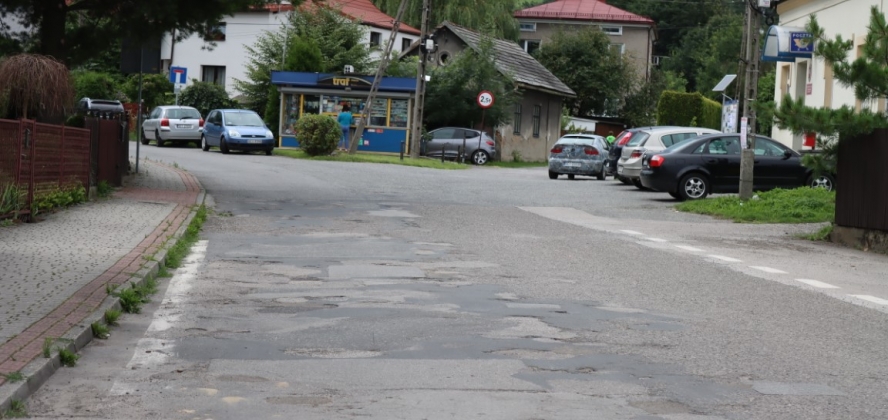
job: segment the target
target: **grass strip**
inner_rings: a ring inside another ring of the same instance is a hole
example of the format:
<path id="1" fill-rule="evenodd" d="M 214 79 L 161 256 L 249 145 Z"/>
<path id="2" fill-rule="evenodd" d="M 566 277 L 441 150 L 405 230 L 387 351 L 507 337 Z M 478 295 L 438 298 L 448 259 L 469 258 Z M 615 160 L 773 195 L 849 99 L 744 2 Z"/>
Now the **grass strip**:
<path id="1" fill-rule="evenodd" d="M 835 215 L 835 192 L 831 192 L 824 189 L 803 187 L 794 189 L 779 189 L 757 193 L 752 199 L 745 201 L 740 200 L 738 196 L 723 196 L 701 200 L 688 201 L 675 206 L 680 211 L 709 215 L 721 218 L 733 220 L 740 223 L 812 223 L 833 222 Z"/>
<path id="2" fill-rule="evenodd" d="M 202 226 L 206 219 L 207 211 L 205 206 L 201 205 L 190 223 L 183 236 L 179 238 L 175 245 L 169 249 L 166 258 L 166 267 L 171 268 L 177 268 L 181 266 L 183 258 L 188 255 L 190 248 L 199 240 L 199 233 Z"/>
<path id="3" fill-rule="evenodd" d="M 466 169 L 469 165 L 448 161 L 442 162 L 438 159 L 423 158 L 413 159 L 405 156 L 404 160 L 400 160 L 399 156 L 384 155 L 357 153 L 353 155 L 345 153 L 338 153 L 334 155 L 322 156 L 310 156 L 301 150 L 295 149 L 283 149 L 277 148 L 273 151 L 275 155 L 298 159 L 327 161 L 369 163 L 392 164 L 406 166 L 451 170 L 458 169 Z"/>

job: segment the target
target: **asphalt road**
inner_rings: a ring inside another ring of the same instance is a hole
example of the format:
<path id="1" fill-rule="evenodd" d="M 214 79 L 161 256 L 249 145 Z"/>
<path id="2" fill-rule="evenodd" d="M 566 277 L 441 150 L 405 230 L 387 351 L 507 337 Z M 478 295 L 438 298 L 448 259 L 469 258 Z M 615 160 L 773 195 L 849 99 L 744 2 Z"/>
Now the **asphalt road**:
<path id="1" fill-rule="evenodd" d="M 233 419 L 250 418 L 521 419 L 888 419 L 888 300 L 888 258 L 795 238 L 817 226 L 743 225 L 675 212 L 668 195 L 643 192 L 607 179 L 549 180 L 544 169 L 473 168 L 457 172 L 386 165 L 319 162 L 255 155 L 204 153 L 196 149 L 143 147 L 141 156 L 184 167 L 199 178 L 216 205 L 187 266 L 180 269 L 142 315 L 127 316 L 109 340 L 91 343 L 75 368 L 61 370 L 27 403 L 33 417 Z"/>

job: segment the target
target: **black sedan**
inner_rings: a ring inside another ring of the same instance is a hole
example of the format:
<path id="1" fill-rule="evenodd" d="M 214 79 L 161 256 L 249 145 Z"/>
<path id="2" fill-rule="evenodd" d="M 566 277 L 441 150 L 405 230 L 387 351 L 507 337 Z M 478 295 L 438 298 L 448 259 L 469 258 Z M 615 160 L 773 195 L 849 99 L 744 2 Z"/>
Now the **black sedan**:
<path id="1" fill-rule="evenodd" d="M 709 193 L 737 193 L 739 189 L 741 151 L 740 136 L 735 134 L 720 133 L 707 135 L 684 141 L 655 154 L 644 156 L 640 183 L 647 188 L 668 193 L 673 197 L 680 200 L 704 199 Z M 756 135 L 753 186 L 754 191 L 762 191 L 777 188 L 794 188 L 805 185 L 832 188 L 835 179 L 830 175 L 815 176 L 811 170 L 801 165 L 801 155 L 772 139 Z"/>

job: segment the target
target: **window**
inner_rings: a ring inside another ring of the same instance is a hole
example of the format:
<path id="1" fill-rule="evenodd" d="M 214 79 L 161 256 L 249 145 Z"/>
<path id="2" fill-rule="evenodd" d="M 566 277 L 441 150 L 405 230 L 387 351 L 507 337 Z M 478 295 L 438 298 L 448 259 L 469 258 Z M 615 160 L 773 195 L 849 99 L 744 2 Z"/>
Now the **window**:
<path id="1" fill-rule="evenodd" d="M 413 40 L 409 38 L 403 38 L 402 40 L 401 51 L 403 52 L 408 50 L 412 44 Z"/>
<path id="2" fill-rule="evenodd" d="M 513 120 L 513 134 L 520 135 L 521 133 L 521 122 L 522 106 L 520 103 L 515 105 L 514 115 Z"/>
<path id="3" fill-rule="evenodd" d="M 709 142 L 708 153 L 714 155 L 740 155 L 740 150 L 739 137 L 726 137 L 714 139 Z"/>
<path id="4" fill-rule="evenodd" d="M 374 47 L 379 47 L 381 43 L 381 33 L 377 32 L 370 32 L 370 44 L 371 48 Z"/>
<path id="5" fill-rule="evenodd" d="M 536 23 L 520 23 L 520 31 L 535 32 L 536 30 Z"/>
<path id="6" fill-rule="evenodd" d="M 225 66 L 202 66 L 202 81 L 205 82 L 213 83 L 218 85 L 225 86 Z"/>
<path id="7" fill-rule="evenodd" d="M 523 50 L 529 54 L 533 54 L 537 50 L 540 48 L 541 40 L 520 40 L 520 44 Z"/>
<path id="8" fill-rule="evenodd" d="M 678 143 L 686 139 L 690 139 L 699 135 L 696 133 L 675 133 L 677 134 L 667 135 L 662 137 L 661 139 L 664 146 L 668 147 Z"/>
<path id="9" fill-rule="evenodd" d="M 227 24 L 223 22 L 211 27 L 210 27 L 206 34 L 204 34 L 204 41 L 225 41 L 226 35 Z"/>
<path id="10" fill-rule="evenodd" d="M 444 128 L 435 131 L 432 135 L 432 139 L 440 140 L 447 139 L 451 139 L 455 138 L 456 129 L 452 128 Z"/>
<path id="11" fill-rule="evenodd" d="M 785 150 L 779 146 L 767 140 L 760 137 L 756 137 L 756 142 L 754 150 L 754 154 L 757 156 L 764 156 L 783 157 Z"/>
<path id="12" fill-rule="evenodd" d="M 601 31 L 609 35 L 622 35 L 622 26 L 601 26 Z"/>
<path id="13" fill-rule="evenodd" d="M 540 123 L 541 105 L 534 105 L 533 114 L 533 137 L 537 138 L 540 134 Z"/>
<path id="14" fill-rule="evenodd" d="M 612 50 L 617 52 L 621 55 L 623 55 L 625 51 L 625 44 L 611 44 L 610 46 Z"/>

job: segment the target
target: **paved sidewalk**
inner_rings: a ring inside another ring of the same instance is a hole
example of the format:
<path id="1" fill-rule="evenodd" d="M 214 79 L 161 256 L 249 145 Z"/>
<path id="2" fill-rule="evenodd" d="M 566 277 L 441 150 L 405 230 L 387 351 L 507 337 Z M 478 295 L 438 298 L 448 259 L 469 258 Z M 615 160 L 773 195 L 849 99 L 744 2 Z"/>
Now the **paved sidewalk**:
<path id="1" fill-rule="evenodd" d="M 17 225 L 0 229 L 0 349 L 0 386 L 5 380 L 2 375 L 19 371 L 41 355 L 44 339 L 61 337 L 95 311 L 107 297 L 106 284 L 118 285 L 129 281 L 146 263 L 145 255 L 153 255 L 168 238 L 175 234 L 191 213 L 193 206 L 203 200 L 202 190 L 196 178 L 185 171 L 149 161 L 140 161 L 140 174 L 127 177 L 124 187 L 114 192 L 112 197 L 87 203 L 49 215 L 38 223 Z"/>

